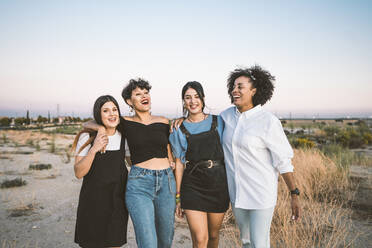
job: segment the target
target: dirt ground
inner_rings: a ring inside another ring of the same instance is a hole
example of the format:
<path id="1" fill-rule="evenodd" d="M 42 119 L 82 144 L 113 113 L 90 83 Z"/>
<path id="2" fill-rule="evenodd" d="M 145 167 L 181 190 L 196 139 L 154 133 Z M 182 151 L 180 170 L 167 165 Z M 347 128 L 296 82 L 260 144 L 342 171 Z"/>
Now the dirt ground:
<path id="1" fill-rule="evenodd" d="M 6 180 L 12 180 L 20 177 L 28 183 L 24 187 L 0 188 L 0 248 L 20 247 L 31 248 L 37 247 L 48 248 L 52 247 L 59 248 L 79 247 L 73 242 L 74 236 L 77 206 L 80 188 L 83 181 L 75 178 L 73 170 L 73 157 L 69 150 L 69 146 L 73 140 L 73 135 L 53 135 L 32 131 L 0 131 L 0 183 Z M 190 234 L 185 220 L 177 220 L 175 226 L 175 234 L 172 247 L 181 248 L 192 247 Z M 134 232 L 130 221 L 128 229 L 128 243 L 122 247 L 136 248 Z M 29 164 L 51 164 L 53 168 L 46 170 L 29 170 Z M 221 247 L 233 247 L 225 242 Z"/>
<path id="2" fill-rule="evenodd" d="M 36 247 L 41 248 L 64 248 L 79 247 L 73 242 L 75 227 L 76 215 L 79 193 L 82 181 L 75 178 L 73 171 L 73 154 L 69 151 L 69 147 L 72 143 L 74 135 L 47 134 L 36 131 L 0 131 L 0 184 L 5 180 L 10 180 L 21 177 L 27 184 L 21 187 L 5 188 L 0 188 L 0 248 L 32 248 Z M 365 235 L 361 238 L 357 237 L 354 247 L 372 247 L 371 241 L 372 219 L 370 214 L 363 211 L 354 213 L 354 221 L 359 234 L 361 230 Z M 187 223 L 183 220 L 177 220 L 175 226 L 175 234 L 172 247 L 179 248 L 192 247 L 191 239 Z M 233 227 L 229 226 L 224 228 L 221 232 L 221 237 L 220 247 L 225 248 L 238 247 L 233 231 Z M 133 226 L 129 222 L 128 235 L 128 243 L 122 247 L 136 248 Z M 52 168 L 47 170 L 29 170 L 29 164 L 51 164 Z"/>

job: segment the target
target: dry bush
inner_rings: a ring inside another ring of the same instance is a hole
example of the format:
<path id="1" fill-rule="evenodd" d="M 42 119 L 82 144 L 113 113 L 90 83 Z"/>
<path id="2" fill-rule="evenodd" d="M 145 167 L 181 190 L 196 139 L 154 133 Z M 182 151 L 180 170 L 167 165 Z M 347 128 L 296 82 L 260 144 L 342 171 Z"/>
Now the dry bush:
<path id="1" fill-rule="evenodd" d="M 279 185 L 278 200 L 272 224 L 271 233 L 271 242 L 273 247 L 322 247 L 326 248 L 337 247 L 349 247 L 353 239 L 351 232 L 351 209 L 347 208 L 354 197 L 353 186 L 348 176 L 347 170 L 340 169 L 333 161 L 326 157 L 316 150 L 296 150 L 293 162 L 295 169 L 296 186 L 302 191 L 300 199 L 303 212 L 300 222 L 291 222 L 290 199 L 287 187 L 281 178 Z"/>
<path id="2" fill-rule="evenodd" d="M 50 164 L 30 164 L 29 166 L 29 170 L 48 170 L 52 168 L 52 165 Z"/>
<path id="3" fill-rule="evenodd" d="M 0 184 L 0 188 L 7 188 L 18 187 L 23 186 L 27 184 L 27 182 L 20 177 L 18 178 L 17 178 L 10 180 L 6 179 Z"/>
<path id="4" fill-rule="evenodd" d="M 31 204 L 19 206 L 19 207 L 7 210 L 10 212 L 9 217 L 15 217 L 28 216 L 33 214 L 35 210 L 35 205 Z"/>
<path id="5" fill-rule="evenodd" d="M 271 246 L 279 248 L 316 247 L 328 248 L 345 247 L 351 247 L 352 241 L 356 239 L 357 235 L 351 233 L 351 211 L 350 204 L 354 196 L 353 188 L 354 188 L 348 176 L 347 170 L 338 168 L 336 164 L 317 150 L 313 149 L 306 150 L 295 150 L 295 155 L 293 161 L 295 172 L 296 185 L 301 190 L 300 201 L 302 209 L 302 215 L 300 220 L 296 222 L 291 221 L 291 217 L 290 196 L 284 180 L 280 177 L 278 193 L 278 199 L 271 226 Z M 229 223 L 234 222 L 231 213 L 228 213 L 230 219 L 224 221 L 223 238 L 232 243 L 231 247 L 241 247 L 238 234 L 238 229 Z"/>

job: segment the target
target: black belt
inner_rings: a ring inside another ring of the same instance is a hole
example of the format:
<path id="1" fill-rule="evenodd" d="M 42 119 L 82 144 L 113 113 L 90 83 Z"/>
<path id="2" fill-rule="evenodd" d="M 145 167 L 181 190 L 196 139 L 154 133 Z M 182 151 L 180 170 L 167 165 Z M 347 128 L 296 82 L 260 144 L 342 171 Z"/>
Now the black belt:
<path id="1" fill-rule="evenodd" d="M 201 169 L 208 169 L 212 168 L 216 166 L 222 166 L 224 165 L 224 161 L 222 160 L 201 160 L 203 161 L 194 162 L 186 161 L 185 163 L 185 167 L 186 169 L 189 168 L 191 169 L 189 173 L 189 174 L 193 174 L 191 173 L 195 171 L 194 170 L 198 168 Z"/>

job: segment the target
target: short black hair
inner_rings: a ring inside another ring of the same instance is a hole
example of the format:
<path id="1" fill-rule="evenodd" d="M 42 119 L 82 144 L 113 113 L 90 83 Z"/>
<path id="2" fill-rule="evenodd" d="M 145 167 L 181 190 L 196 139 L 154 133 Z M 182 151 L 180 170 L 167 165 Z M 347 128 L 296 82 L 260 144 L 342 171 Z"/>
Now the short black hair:
<path id="1" fill-rule="evenodd" d="M 233 99 L 232 92 L 234 88 L 234 84 L 236 79 L 242 76 L 249 78 L 253 88 L 256 88 L 256 92 L 252 98 L 253 106 L 259 105 L 263 105 L 270 100 L 273 94 L 274 88 L 273 80 L 274 82 L 276 78 L 266 70 L 262 69 L 260 65 L 255 65 L 249 68 L 238 68 L 231 72 L 227 81 L 228 93 L 233 104 Z"/>
<path id="2" fill-rule="evenodd" d="M 127 100 L 131 98 L 132 92 L 134 90 L 138 87 L 138 88 L 143 89 L 150 91 L 151 87 L 151 86 L 148 81 L 145 80 L 141 78 L 136 78 L 138 79 L 130 79 L 129 83 L 126 85 L 122 91 L 122 96 L 124 100 L 128 105 Z"/>
<path id="3" fill-rule="evenodd" d="M 108 102 L 113 102 L 116 107 L 118 111 L 119 117 L 121 116 L 120 109 L 118 103 L 114 97 L 110 95 L 104 95 L 99 97 L 98 97 L 95 102 L 93 108 L 93 117 L 97 124 L 102 125 L 103 125 L 101 114 L 101 109 L 104 104 Z"/>
<path id="4" fill-rule="evenodd" d="M 199 82 L 195 81 L 189 81 L 191 82 L 187 82 L 183 87 L 182 92 L 182 99 L 184 99 L 185 94 L 188 89 L 190 88 L 194 89 L 197 93 L 202 102 L 202 111 L 204 111 L 205 105 L 204 97 L 205 97 L 203 88 L 201 84 Z M 186 109 L 183 104 L 183 113 L 185 117 L 187 113 L 187 109 Z"/>

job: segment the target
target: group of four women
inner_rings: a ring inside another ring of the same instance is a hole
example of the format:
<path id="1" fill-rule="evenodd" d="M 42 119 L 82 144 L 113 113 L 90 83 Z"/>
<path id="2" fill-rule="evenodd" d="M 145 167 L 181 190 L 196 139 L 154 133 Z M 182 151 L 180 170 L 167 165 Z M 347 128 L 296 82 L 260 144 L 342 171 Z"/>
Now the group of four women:
<path id="1" fill-rule="evenodd" d="M 298 219 L 300 214 L 298 199 L 299 190 L 295 187 L 291 162 L 293 153 L 284 133 L 280 122 L 275 116 L 260 107 L 272 97 L 274 77 L 267 71 L 258 66 L 245 69 L 237 69 L 230 73 L 227 86 L 229 95 L 234 106 L 227 109 L 218 116 L 204 113 L 205 97 L 202 85 L 195 81 L 187 83 L 182 90 L 183 108 L 185 117 L 178 128 L 174 126 L 173 133 L 169 133 L 169 120 L 163 117 L 151 115 L 151 98 L 149 93 L 151 86 L 143 79 L 131 80 L 122 91 L 122 97 L 134 112 L 133 116 L 121 116 L 118 104 L 112 96 L 102 96 L 97 99 L 93 109 L 94 121 L 84 123 L 84 128 L 77 136 L 73 146 L 77 153 L 74 167 L 76 178 L 84 178 L 80 194 L 76 221 L 75 242 L 82 247 L 120 247 L 126 243 L 128 212 L 133 223 L 138 248 L 171 248 L 174 232 L 175 213 L 181 218 L 185 215 L 190 229 L 193 247 L 218 248 L 219 232 L 225 213 L 229 206 L 230 202 L 240 231 L 243 247 L 270 247 L 270 226 L 277 196 L 278 173 L 282 175 L 291 193 L 292 219 Z M 130 169 L 129 175 L 124 160 L 126 154 Z M 130 160 L 125 151 L 125 143 L 129 146 Z"/>

